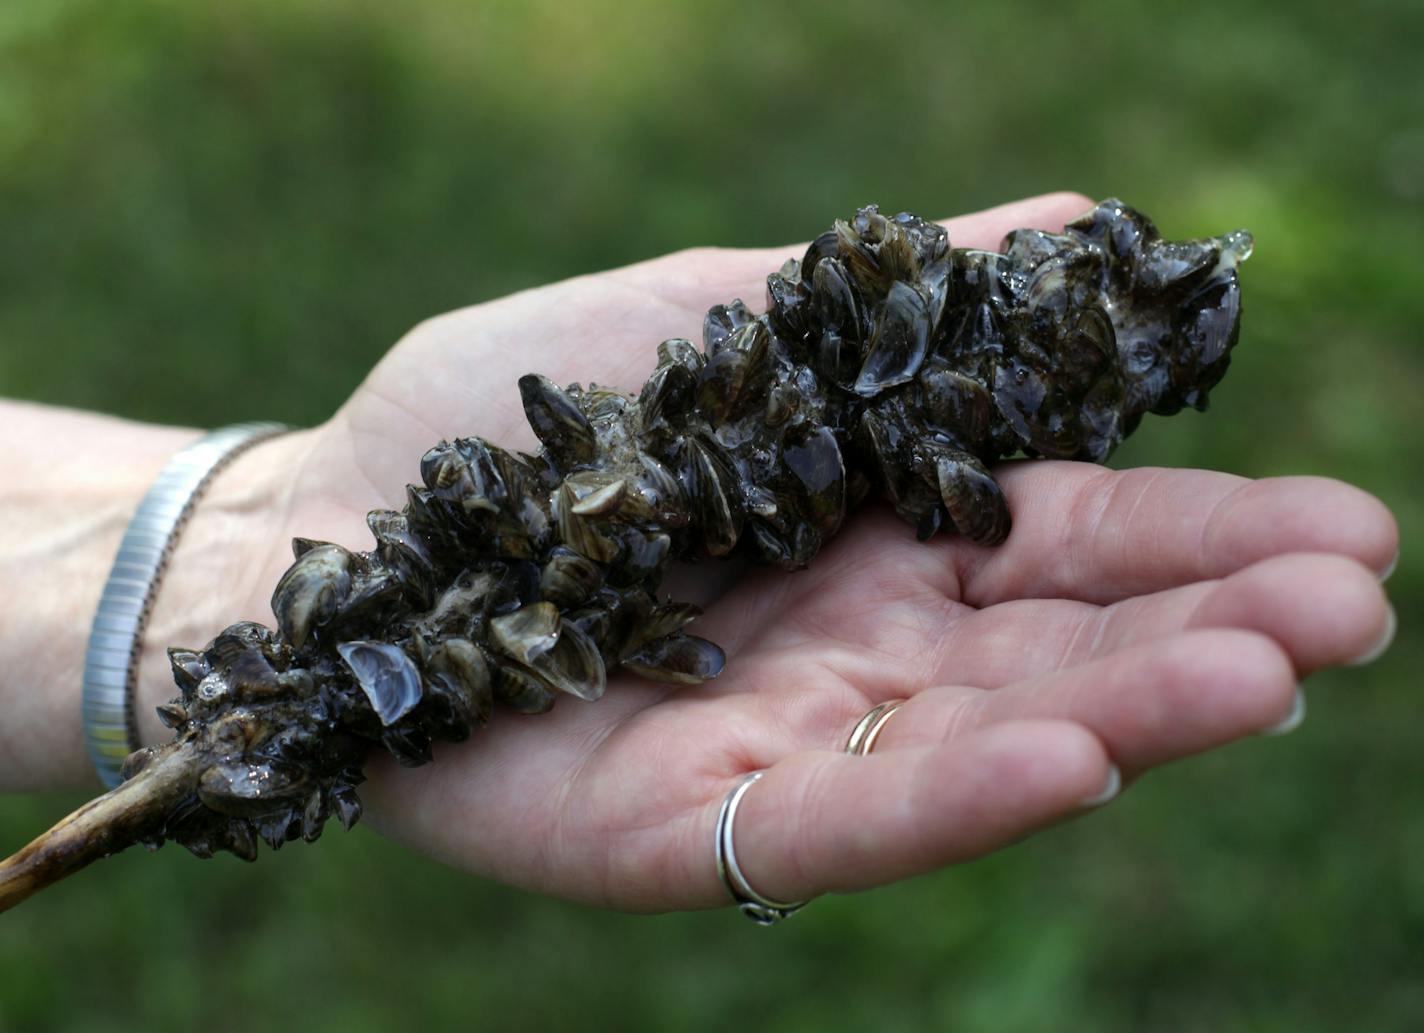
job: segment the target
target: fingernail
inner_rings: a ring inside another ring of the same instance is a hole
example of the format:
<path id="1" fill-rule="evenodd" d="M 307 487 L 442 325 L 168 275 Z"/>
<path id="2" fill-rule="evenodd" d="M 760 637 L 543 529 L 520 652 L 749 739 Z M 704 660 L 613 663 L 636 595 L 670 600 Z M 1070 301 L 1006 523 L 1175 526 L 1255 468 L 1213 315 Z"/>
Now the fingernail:
<path id="1" fill-rule="evenodd" d="M 1392 605 L 1387 602 L 1387 618 L 1384 630 L 1377 642 L 1358 657 L 1348 662 L 1347 666 L 1363 666 L 1372 663 L 1386 652 L 1394 640 L 1397 629 L 1397 615 Z"/>
<path id="2" fill-rule="evenodd" d="M 1306 716 L 1306 703 L 1305 696 L 1301 688 L 1297 686 L 1291 710 L 1283 719 L 1275 724 L 1261 730 L 1258 734 L 1265 736 L 1281 736 L 1293 731 L 1302 724 Z"/>
<path id="3" fill-rule="evenodd" d="M 1102 806 L 1117 796 L 1121 789 L 1122 781 L 1120 771 L 1116 765 L 1109 765 L 1108 775 L 1105 785 L 1100 792 L 1081 801 L 1081 806 L 1089 808 Z"/>
<path id="4" fill-rule="evenodd" d="M 1381 583 L 1387 582 L 1398 567 L 1400 553 L 1397 551 L 1393 558 L 1386 567 L 1379 575 L 1379 579 Z"/>

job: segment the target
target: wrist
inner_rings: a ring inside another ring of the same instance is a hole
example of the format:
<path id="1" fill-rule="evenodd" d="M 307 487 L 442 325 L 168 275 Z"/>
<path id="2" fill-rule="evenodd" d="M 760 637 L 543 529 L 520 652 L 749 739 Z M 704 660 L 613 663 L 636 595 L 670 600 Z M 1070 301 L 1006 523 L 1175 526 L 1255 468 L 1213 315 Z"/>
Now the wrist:
<path id="1" fill-rule="evenodd" d="M 0 421 L 5 427 L 6 452 L 0 459 L 0 553 L 0 693 L 5 718 L 0 723 L 0 788 L 29 790 L 92 784 L 94 778 L 83 743 L 80 691 L 90 627 L 105 580 L 135 508 L 168 458 L 198 433 L 187 429 L 160 427 L 25 403 L 0 402 Z"/>

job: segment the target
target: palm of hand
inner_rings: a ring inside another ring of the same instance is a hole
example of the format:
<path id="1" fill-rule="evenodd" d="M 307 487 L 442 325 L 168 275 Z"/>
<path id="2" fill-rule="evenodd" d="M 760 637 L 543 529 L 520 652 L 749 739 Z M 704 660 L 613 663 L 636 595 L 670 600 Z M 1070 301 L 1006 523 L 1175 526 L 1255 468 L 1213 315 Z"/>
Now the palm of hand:
<path id="1" fill-rule="evenodd" d="M 409 772 L 377 760 L 364 795 L 376 824 L 419 849 L 463 867 L 535 889 L 616 907 L 651 910 L 725 903 L 712 863 L 712 831 L 723 796 L 743 773 L 769 768 L 737 818 L 738 854 L 755 886 L 778 900 L 868 887 L 986 852 L 1080 811 L 1113 780 L 1266 728 L 1291 714 L 1300 676 L 1365 653 L 1385 632 L 1388 611 L 1375 575 L 1395 554 L 1395 527 L 1380 503 L 1346 485 L 1302 477 L 1257 482 L 1201 471 L 1110 471 L 1073 463 L 1021 462 L 1001 471 L 1016 523 L 1008 543 L 990 551 L 944 535 L 924 544 L 881 506 L 865 506 L 805 573 L 752 572 L 708 606 L 695 630 L 727 648 L 728 671 L 709 685 L 679 689 L 618 676 L 596 705 L 569 699 L 538 720 L 501 713 L 466 746 L 437 746 L 437 763 Z M 399 504 L 420 453 L 442 437 L 479 435 L 509 447 L 533 447 L 514 385 L 523 372 L 636 388 L 652 368 L 659 339 L 694 334 L 711 303 L 761 296 L 761 278 L 796 249 L 697 251 L 532 291 L 424 323 L 391 352 L 337 417 L 309 437 L 302 490 L 289 517 L 293 532 L 355 541 L 367 508 Z M 955 245 L 990 246 L 1015 225 L 1057 226 L 1089 204 L 1061 194 L 951 222 Z M 868 758 L 839 752 L 851 727 L 874 703 L 908 696 Z"/>

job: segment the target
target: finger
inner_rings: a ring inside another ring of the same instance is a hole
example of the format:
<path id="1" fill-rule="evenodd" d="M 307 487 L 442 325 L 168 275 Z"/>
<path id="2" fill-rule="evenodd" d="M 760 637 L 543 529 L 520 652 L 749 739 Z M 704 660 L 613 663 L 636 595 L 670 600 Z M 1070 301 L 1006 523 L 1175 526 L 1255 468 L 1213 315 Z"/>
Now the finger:
<path id="1" fill-rule="evenodd" d="M 962 590 L 954 556 L 976 548 L 950 538 L 921 544 L 884 507 L 868 507 L 830 544 L 810 570 L 793 576 L 756 572 L 701 622 L 698 632 L 719 642 L 733 656 L 814 650 L 819 663 L 872 700 L 903 696 L 935 683 L 993 687 L 1099 657 L 1119 648 L 1191 628 L 1236 627 L 1258 631 L 1279 641 L 1300 675 L 1368 655 L 1383 637 L 1391 612 L 1373 572 L 1354 558 L 1331 553 L 1273 556 L 1233 572 L 1101 606 L 1069 599 L 1012 599 L 977 610 L 954 601 Z M 1374 557 L 1393 548 L 1393 521 L 1370 496 L 1336 482 L 1314 480 L 1315 493 L 1327 499 L 1340 488 L 1346 506 L 1336 506 L 1336 520 L 1349 522 L 1344 509 L 1358 503 L 1362 527 L 1381 513 L 1385 546 L 1367 546 L 1372 531 L 1364 530 L 1354 551 Z M 1239 479 L 1194 470 L 1186 482 L 1243 484 Z M 1019 554 L 1018 564 L 1035 570 L 1054 561 L 1046 556 Z M 1271 490 L 1255 506 L 1260 519 L 1270 521 L 1274 502 Z M 1270 481 L 1261 483 L 1291 503 L 1293 484 Z M 1127 559 L 1099 576 L 1133 577 Z M 1032 572 L 1006 571 L 1030 594 Z M 1276 520 L 1281 549 L 1297 536 Z M 1178 565 L 1178 576 L 1189 578 L 1188 559 Z M 1019 548 L 1013 537 L 1001 550 Z"/>
<path id="2" fill-rule="evenodd" d="M 1263 561 L 1222 581 L 1201 583 L 1103 607 L 1063 600 L 1024 600 L 952 618 L 941 632 L 932 620 L 913 621 L 927 612 L 923 601 L 874 602 L 875 621 L 841 621 L 834 635 L 816 643 L 814 663 L 805 648 L 784 645 L 786 670 L 767 670 L 752 657 L 745 667 L 784 691 L 755 694 L 756 726 L 768 728 L 768 739 L 757 756 L 808 746 L 837 749 L 869 706 L 885 700 L 939 693 L 938 712 L 983 688 L 1007 692 L 1058 691 L 1063 683 L 1035 681 L 1049 674 L 1085 666 L 1195 630 L 1217 629 L 1251 632 L 1266 636 L 1284 653 L 1297 681 L 1322 667 L 1361 662 L 1379 654 L 1394 633 L 1393 613 L 1375 576 L 1354 561 L 1331 555 L 1295 555 Z M 944 722 L 936 718 L 914 742 L 929 742 L 944 734 Z M 1255 731 L 1253 713 L 1242 726 L 1227 725 L 1222 735 Z M 1273 723 L 1275 698 L 1263 702 L 1266 724 Z M 909 712 L 912 719 L 928 710 L 918 702 Z M 1095 666 L 1084 675 L 1089 681 L 1100 676 Z M 1049 715 L 1083 717 L 1054 710 Z"/>
<path id="3" fill-rule="evenodd" d="M 861 890 L 986 854 L 1078 811 L 1110 781 L 1110 764 L 1101 744 L 1083 728 L 1068 722 L 1035 721 L 998 725 L 953 742 L 862 757 L 826 752 L 799 753 L 773 766 L 743 797 L 733 830 L 738 861 L 751 887 L 773 900 L 799 900 L 824 892 Z M 710 831 L 716 814 L 710 809 L 704 820 Z"/>
<path id="4" fill-rule="evenodd" d="M 1014 529 L 1004 546 L 988 549 L 957 539 L 946 539 L 946 557 L 959 583 L 962 599 L 978 607 L 1024 597 L 1071 598 L 1100 604 L 1225 575 L 1267 557 L 1294 552 L 1334 553 L 1355 559 L 1373 571 L 1385 572 L 1399 549 L 1397 525 L 1386 507 L 1371 495 L 1341 482 L 1315 477 L 1282 477 L 1254 481 L 1211 471 L 1150 468 L 1115 471 L 1080 463 L 1028 461 L 1006 464 L 997 472 L 1014 516 Z"/>
<path id="5" fill-rule="evenodd" d="M 1123 650 L 1097 661 L 987 691 L 948 686 L 929 689 L 915 695 L 885 725 L 874 749 L 878 752 L 950 742 L 1000 723 L 1029 719 L 1066 720 L 1080 724 L 1098 736 L 1126 778 L 1151 768 L 1277 726 L 1296 708 L 1296 677 L 1288 658 L 1276 643 L 1261 634 L 1237 630 L 1194 630 Z"/>
<path id="6" fill-rule="evenodd" d="M 951 625 L 939 654 L 944 660 L 933 676 L 935 682 L 993 688 L 1055 670 L 1093 661 L 1119 650 L 1195 628 L 1234 628 L 1262 633 L 1281 645 L 1299 678 L 1323 668 L 1359 662 L 1378 653 L 1392 632 L 1392 612 L 1377 576 L 1353 559 L 1327 554 L 1293 554 L 1264 560 L 1220 580 L 1202 582 L 1118 602 L 1106 607 L 1067 600 L 1019 600 L 968 613 Z"/>

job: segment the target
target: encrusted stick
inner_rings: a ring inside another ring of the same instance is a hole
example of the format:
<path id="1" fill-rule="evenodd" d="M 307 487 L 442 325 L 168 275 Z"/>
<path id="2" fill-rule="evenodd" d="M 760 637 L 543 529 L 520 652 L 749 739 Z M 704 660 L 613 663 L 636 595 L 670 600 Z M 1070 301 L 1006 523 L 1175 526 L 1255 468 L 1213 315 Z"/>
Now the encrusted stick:
<path id="1" fill-rule="evenodd" d="M 1249 234 L 1167 243 L 1138 212 L 1110 199 L 1054 234 L 1028 229 L 1009 234 L 1002 253 L 950 248 L 945 230 L 908 213 L 886 218 L 872 206 L 835 225 L 768 279 L 768 311 L 754 316 L 740 300 L 710 310 L 700 348 L 681 338 L 659 344 L 657 368 L 637 395 L 597 386 L 562 388 L 534 373 L 519 381 L 525 412 L 544 448 L 536 455 L 514 454 L 477 438 L 442 442 L 426 453 L 403 510 L 370 512 L 371 551 L 297 538 L 296 558 L 273 592 L 276 631 L 251 623 L 233 624 L 203 650 L 170 650 L 179 697 L 159 709 L 175 740 L 129 756 L 122 786 L 82 808 L 0 866 L 0 909 L 128 844 L 178 841 L 200 857 L 220 850 L 255 859 L 259 841 L 315 840 L 332 814 L 348 827 L 360 817 L 356 788 L 367 751 L 381 745 L 408 766 L 430 761 L 433 741 L 460 741 L 489 720 L 496 702 L 523 713 L 546 712 L 561 693 L 596 701 L 617 668 L 665 682 L 698 683 L 722 671 L 721 648 L 684 630 L 698 608 L 657 596 L 664 572 L 673 560 L 739 554 L 788 569 L 804 568 L 866 494 L 883 495 L 924 539 L 943 529 L 994 546 L 1010 534 L 1011 514 L 989 465 L 1015 453 L 1102 462 L 1146 414 L 1201 408 L 1227 366 L 1240 321 L 1238 264 L 1250 254 Z"/>

